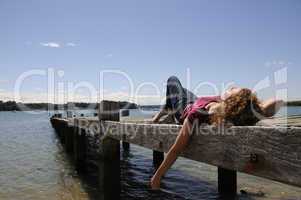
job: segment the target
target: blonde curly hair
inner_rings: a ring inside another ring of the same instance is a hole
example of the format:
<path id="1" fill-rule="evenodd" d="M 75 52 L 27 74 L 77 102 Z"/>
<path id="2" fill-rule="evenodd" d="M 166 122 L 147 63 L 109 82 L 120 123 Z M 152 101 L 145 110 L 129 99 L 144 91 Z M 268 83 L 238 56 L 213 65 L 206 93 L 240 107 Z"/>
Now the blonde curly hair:
<path id="1" fill-rule="evenodd" d="M 241 126 L 255 125 L 263 116 L 263 112 L 260 106 L 260 102 L 257 97 L 250 89 L 246 88 L 242 88 L 237 94 L 234 94 L 229 97 L 221 102 L 220 106 L 217 112 L 216 112 L 211 116 L 210 121 L 212 124 L 231 123 L 234 125 Z"/>

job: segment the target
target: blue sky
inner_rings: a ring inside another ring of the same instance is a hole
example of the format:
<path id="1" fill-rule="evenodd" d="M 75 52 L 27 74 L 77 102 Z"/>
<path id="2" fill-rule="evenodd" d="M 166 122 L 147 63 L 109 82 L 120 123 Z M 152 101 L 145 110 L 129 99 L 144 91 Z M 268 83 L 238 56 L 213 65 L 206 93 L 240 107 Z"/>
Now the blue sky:
<path id="1" fill-rule="evenodd" d="M 133 82 L 136 89 L 143 83 L 151 82 L 163 90 L 166 79 L 171 75 L 177 75 L 186 87 L 186 71 L 188 67 L 191 74 L 190 87 L 193 88 L 201 82 L 211 82 L 219 88 L 224 83 L 233 82 L 237 85 L 252 88 L 261 80 L 269 76 L 273 82 L 274 71 L 287 67 L 287 82 L 267 88 L 258 92 L 261 97 L 273 96 L 278 89 L 288 89 L 288 99 L 301 99 L 300 87 L 301 57 L 301 0 L 251 0 L 247 1 L 235 0 L 220 1 L 210 0 L 159 0 L 85 1 L 63 0 L 28 0 L 24 1 L 10 0 L 0 0 L 0 65 L 2 73 L 0 75 L 0 99 L 6 99 L 11 98 L 15 83 L 19 76 L 24 72 L 34 69 L 44 70 L 51 68 L 64 71 L 64 76 L 57 80 L 63 82 L 74 82 L 87 81 L 99 89 L 99 71 L 107 69 L 121 70 L 127 74 Z M 45 92 L 47 88 L 47 81 L 45 77 L 34 77 L 25 81 L 22 87 L 22 91 L 30 96 L 29 100 L 35 101 L 41 92 Z M 125 94 L 128 86 L 122 77 L 106 76 L 105 90 L 116 96 Z M 211 94 L 212 90 L 205 87 L 195 92 L 199 95 Z M 154 89 L 145 87 L 141 95 L 154 95 Z M 141 103 L 155 103 L 146 99 Z"/>

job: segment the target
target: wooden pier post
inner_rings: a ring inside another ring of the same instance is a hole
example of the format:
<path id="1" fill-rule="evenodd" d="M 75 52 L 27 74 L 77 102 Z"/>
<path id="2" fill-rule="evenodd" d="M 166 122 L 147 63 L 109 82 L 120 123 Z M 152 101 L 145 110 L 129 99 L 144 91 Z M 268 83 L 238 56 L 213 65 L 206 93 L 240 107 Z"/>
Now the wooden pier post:
<path id="1" fill-rule="evenodd" d="M 65 122 L 61 121 L 56 122 L 58 123 L 58 132 L 57 130 L 58 134 L 58 135 L 62 144 L 64 145 L 65 143 L 64 129 L 65 125 L 64 127 L 64 123 Z"/>
<path id="2" fill-rule="evenodd" d="M 72 154 L 74 149 L 73 146 L 73 137 L 74 127 L 70 126 L 69 126 L 68 122 L 66 122 L 66 126 L 65 130 L 63 134 L 64 134 L 65 142 L 65 146 L 66 152 Z"/>
<path id="3" fill-rule="evenodd" d="M 218 167 L 218 191 L 221 196 L 234 197 L 236 196 L 237 190 L 237 172 L 233 170 L 229 170 L 221 167 Z"/>
<path id="4" fill-rule="evenodd" d="M 124 109 L 120 110 L 120 115 L 121 117 L 125 117 L 130 115 L 130 111 L 127 109 Z M 129 151 L 130 149 L 130 143 L 122 141 L 122 146 L 124 151 Z"/>
<path id="5" fill-rule="evenodd" d="M 86 156 L 86 152 L 87 148 L 86 143 L 86 134 L 84 129 L 80 128 L 79 121 L 79 119 L 75 119 L 74 121 L 74 125 L 73 144 L 73 156 L 76 168 L 80 172 L 85 170 Z"/>
<path id="6" fill-rule="evenodd" d="M 124 151 L 129 151 L 130 149 L 130 143 L 122 141 L 122 146 Z"/>
<path id="7" fill-rule="evenodd" d="M 153 150 L 153 164 L 156 170 L 159 166 L 160 166 L 164 159 L 164 152 L 161 152 Z"/>
<path id="8" fill-rule="evenodd" d="M 99 166 L 99 180 L 101 199 L 102 200 L 120 199 L 120 193 L 121 189 L 120 184 L 120 141 L 109 137 L 104 136 L 102 140 L 100 145 L 101 151 Z M 99 108 L 99 115 L 100 124 L 104 120 L 119 121 L 119 102 L 107 101 L 101 101 Z M 105 131 L 104 129 L 100 131 Z M 104 135 L 107 133 L 103 133 Z"/>

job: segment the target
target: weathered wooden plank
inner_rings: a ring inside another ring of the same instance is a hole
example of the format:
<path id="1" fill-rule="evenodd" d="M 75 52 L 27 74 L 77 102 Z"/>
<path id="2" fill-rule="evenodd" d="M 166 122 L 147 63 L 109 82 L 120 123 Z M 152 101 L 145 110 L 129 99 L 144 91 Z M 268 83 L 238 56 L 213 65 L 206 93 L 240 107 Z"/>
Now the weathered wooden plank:
<path id="1" fill-rule="evenodd" d="M 228 128 L 223 131 L 213 126 L 202 126 L 195 130 L 191 138 L 190 144 L 182 155 L 183 157 L 221 167 L 226 169 L 238 171 L 298 186 L 301 186 L 301 128 L 269 127 L 258 127 L 254 126 L 248 127 L 234 127 Z M 167 152 L 172 144 L 173 144 L 181 126 L 177 125 L 140 124 L 132 123 L 124 123 L 108 121 L 102 121 L 101 128 L 105 130 L 109 137 L 135 144 L 158 151 Z"/>
<path id="2" fill-rule="evenodd" d="M 255 125 L 260 126 L 276 126 L 295 127 L 301 127 L 301 116 L 299 115 L 295 115 L 297 116 L 279 117 L 273 117 L 261 120 Z M 152 119 L 147 119 L 131 117 L 122 117 L 120 121 L 123 122 L 133 123 L 137 123 L 152 124 Z M 164 121 L 163 123 L 159 122 L 160 124 L 164 124 Z"/>

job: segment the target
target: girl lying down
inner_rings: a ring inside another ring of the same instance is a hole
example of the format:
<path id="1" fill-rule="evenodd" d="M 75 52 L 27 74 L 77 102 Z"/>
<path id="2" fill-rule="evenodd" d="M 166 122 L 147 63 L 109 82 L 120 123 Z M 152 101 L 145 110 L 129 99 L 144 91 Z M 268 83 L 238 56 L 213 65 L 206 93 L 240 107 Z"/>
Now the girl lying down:
<path id="1" fill-rule="evenodd" d="M 226 122 L 235 125 L 253 125 L 261 119 L 265 117 L 271 117 L 278 111 L 283 104 L 282 100 L 271 99 L 263 101 L 259 101 L 255 94 L 248 88 L 232 87 L 220 96 L 201 97 L 197 98 L 193 93 L 182 87 L 181 83 L 177 77 L 173 76 L 168 79 L 167 84 L 166 103 L 161 110 L 153 119 L 154 123 L 159 122 L 163 115 L 170 114 L 176 123 L 183 124 L 175 142 L 167 153 L 165 158 L 151 180 L 151 189 L 160 189 L 160 182 L 162 177 L 172 165 L 180 154 L 185 148 L 189 142 L 191 129 L 193 122 L 213 124 L 217 125 Z"/>

